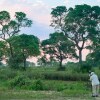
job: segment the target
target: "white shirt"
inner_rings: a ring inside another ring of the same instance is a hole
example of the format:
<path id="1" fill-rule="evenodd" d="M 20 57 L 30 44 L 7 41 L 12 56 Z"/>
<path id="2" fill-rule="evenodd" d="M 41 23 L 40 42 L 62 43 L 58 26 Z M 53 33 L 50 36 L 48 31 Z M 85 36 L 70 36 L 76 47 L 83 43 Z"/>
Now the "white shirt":
<path id="1" fill-rule="evenodd" d="M 92 82 L 92 86 L 97 85 L 99 85 L 99 80 L 97 75 L 95 74 L 94 74 L 90 76 L 90 81 Z"/>

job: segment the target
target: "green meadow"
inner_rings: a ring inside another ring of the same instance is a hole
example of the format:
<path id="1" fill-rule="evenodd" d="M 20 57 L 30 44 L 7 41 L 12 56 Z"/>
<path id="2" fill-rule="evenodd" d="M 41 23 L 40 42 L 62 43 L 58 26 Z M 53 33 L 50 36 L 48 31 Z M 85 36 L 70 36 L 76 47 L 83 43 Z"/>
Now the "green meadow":
<path id="1" fill-rule="evenodd" d="M 29 69 L 28 67 L 26 71 L 17 70 L 8 68 L 0 68 L 0 100 L 95 100 L 99 100 L 99 98 L 95 98 L 91 97 L 91 82 L 90 84 L 88 73 L 75 72 L 71 69 L 67 69 L 64 71 L 57 71 L 57 68 L 55 67 L 30 67 Z M 98 72 L 97 68 L 96 71 Z"/>

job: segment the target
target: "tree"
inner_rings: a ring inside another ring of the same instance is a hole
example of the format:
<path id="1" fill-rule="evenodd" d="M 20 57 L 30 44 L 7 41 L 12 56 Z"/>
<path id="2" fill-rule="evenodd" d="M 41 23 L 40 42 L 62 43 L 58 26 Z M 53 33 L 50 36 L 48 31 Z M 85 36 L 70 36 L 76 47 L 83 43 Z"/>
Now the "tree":
<path id="1" fill-rule="evenodd" d="M 29 35 L 23 34 L 21 35 L 12 37 L 7 40 L 8 41 L 12 43 L 12 45 L 14 53 L 15 56 L 18 57 L 17 62 L 20 58 L 20 61 L 22 61 L 24 66 L 24 69 L 26 69 L 26 59 L 30 56 L 38 56 L 40 54 L 39 47 L 39 40 L 36 36 L 32 35 Z"/>
<path id="2" fill-rule="evenodd" d="M 47 55 L 43 55 L 42 57 L 42 54 L 40 58 L 39 56 L 37 63 L 39 64 L 37 65 L 46 66 L 48 61 L 48 60 L 46 56 Z"/>
<path id="3" fill-rule="evenodd" d="M 51 57 L 54 59 L 59 61 L 60 62 L 59 65 L 61 69 L 63 68 L 62 65 L 63 60 L 67 58 L 72 58 L 76 56 L 75 50 L 75 46 L 74 46 L 73 42 L 72 42 L 65 37 L 63 33 L 60 33 L 56 32 L 52 34 L 51 33 L 49 39 L 43 40 L 41 46 L 42 44 L 42 48 L 45 54 L 49 54 L 51 59 Z"/>
<path id="4" fill-rule="evenodd" d="M 32 21 L 27 18 L 25 13 L 21 12 L 16 12 L 14 18 L 16 19 L 12 20 L 10 17 L 10 16 L 9 12 L 5 11 L 1 11 L 0 14 L 0 38 L 7 42 L 9 46 L 10 52 L 10 57 L 14 58 L 13 57 L 12 43 L 8 41 L 7 40 L 7 39 L 12 37 L 18 34 L 20 31 L 22 27 L 30 27 L 32 23 Z"/>
<path id="5" fill-rule="evenodd" d="M 52 22 L 56 28 L 60 29 L 60 31 L 64 32 L 66 36 L 67 37 L 71 40 L 73 41 L 79 52 L 79 62 L 81 66 L 82 64 L 82 51 L 85 47 L 85 43 L 89 38 L 90 40 L 90 37 L 96 34 L 98 34 L 98 30 L 97 27 L 100 22 L 100 7 L 96 6 L 91 7 L 91 6 L 85 4 L 83 5 L 76 5 L 75 8 L 69 8 L 65 13 L 65 10 L 64 9 L 66 9 L 64 6 L 64 8 L 63 10 L 60 10 L 57 8 L 62 8 L 63 6 L 59 6 L 52 10 L 51 14 L 52 16 L 52 20 L 53 18 Z M 56 13 L 53 13 L 54 12 Z"/>
<path id="6" fill-rule="evenodd" d="M 87 61 L 90 61 L 91 64 L 95 66 L 96 66 L 100 65 L 100 58 L 99 60 L 100 56 L 100 31 L 98 34 L 92 37 L 91 38 L 92 42 L 93 41 L 91 45 L 87 47 L 88 50 L 89 48 L 92 52 L 87 55 Z"/>
<path id="7" fill-rule="evenodd" d="M 4 41 L 0 41 L 0 60 L 1 62 L 3 58 L 6 54 L 6 43 Z"/>

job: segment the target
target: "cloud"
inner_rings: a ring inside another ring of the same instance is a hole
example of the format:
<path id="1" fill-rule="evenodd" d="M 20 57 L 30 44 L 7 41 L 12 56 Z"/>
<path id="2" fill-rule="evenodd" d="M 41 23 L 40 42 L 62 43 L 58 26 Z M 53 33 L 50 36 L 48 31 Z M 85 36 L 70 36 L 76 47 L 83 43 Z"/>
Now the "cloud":
<path id="1" fill-rule="evenodd" d="M 48 37 L 50 32 L 51 32 L 51 29 L 49 25 L 50 25 L 51 16 L 50 15 L 50 8 L 51 10 L 50 6 L 41 0 L 34 0 L 36 1 L 32 0 L 8 0 L 10 1 L 6 0 L 0 0 L 0 9 L 1 11 L 4 10 L 8 11 L 10 13 L 11 17 L 13 17 L 16 11 L 17 12 L 21 11 L 25 13 L 26 13 L 28 18 L 32 20 L 33 20 L 33 26 L 30 28 L 25 29 L 27 28 L 23 29 L 25 30 L 27 31 L 24 31 L 26 33 L 32 34 L 35 33 L 34 35 L 38 36 L 41 40 L 42 39 Z M 22 34 L 23 32 L 23 31 L 22 29 Z"/>
<path id="2" fill-rule="evenodd" d="M 15 12 L 21 11 L 26 13 L 32 20 L 36 22 L 37 20 L 38 23 L 42 23 L 48 25 L 50 25 L 50 17 L 51 19 L 50 12 L 50 6 L 41 0 L 34 0 L 36 1 L 32 0 L 8 0 L 10 1 L 6 0 L 0 0 L 0 5 L 1 3 L 0 8 L 2 10 L 6 10 L 10 12 L 12 16 L 13 16 Z"/>
<path id="3" fill-rule="evenodd" d="M 7 0 L 0 0 L 0 5 L 4 4 L 6 1 Z"/>
<path id="4" fill-rule="evenodd" d="M 67 4 L 69 3 L 69 0 L 64 0 L 64 3 Z"/>
<path id="5" fill-rule="evenodd" d="M 100 3 L 100 0 L 97 0 L 98 3 Z"/>

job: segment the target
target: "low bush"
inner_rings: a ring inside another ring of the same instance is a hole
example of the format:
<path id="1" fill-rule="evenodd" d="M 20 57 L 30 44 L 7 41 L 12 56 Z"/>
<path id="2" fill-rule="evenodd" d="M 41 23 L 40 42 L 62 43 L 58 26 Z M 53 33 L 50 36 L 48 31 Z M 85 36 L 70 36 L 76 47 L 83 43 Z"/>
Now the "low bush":
<path id="1" fill-rule="evenodd" d="M 66 69 L 66 67 L 62 66 L 64 67 L 59 67 L 58 66 L 57 71 L 65 71 Z"/>
<path id="2" fill-rule="evenodd" d="M 20 87 L 20 88 L 24 87 L 24 88 L 31 84 L 30 80 L 26 77 L 22 75 L 21 76 L 17 76 L 9 82 L 9 84 L 11 88 Z"/>
<path id="3" fill-rule="evenodd" d="M 0 71 L 0 80 L 8 80 L 14 78 L 16 75 L 17 77 L 17 72 L 12 70 L 8 68 L 1 68 Z"/>
<path id="4" fill-rule="evenodd" d="M 44 88 L 43 89 L 44 86 L 42 80 L 39 79 L 35 81 L 34 84 L 34 90 L 43 90 Z"/>
<path id="5" fill-rule="evenodd" d="M 46 79 L 50 80 L 48 79 L 53 80 L 60 80 L 73 81 L 88 81 L 89 77 L 87 74 L 80 74 L 76 73 L 74 74 L 70 74 L 58 72 L 52 72 L 48 73 L 45 73 L 44 75 L 45 79 Z"/>
<path id="6" fill-rule="evenodd" d="M 87 73 L 86 72 L 88 73 L 91 69 L 92 71 L 92 65 L 88 64 L 89 63 L 84 62 L 80 69 L 83 73 Z"/>

